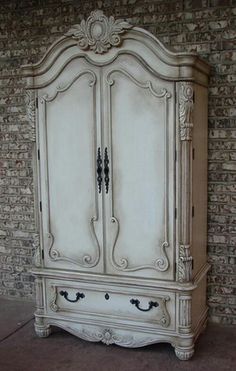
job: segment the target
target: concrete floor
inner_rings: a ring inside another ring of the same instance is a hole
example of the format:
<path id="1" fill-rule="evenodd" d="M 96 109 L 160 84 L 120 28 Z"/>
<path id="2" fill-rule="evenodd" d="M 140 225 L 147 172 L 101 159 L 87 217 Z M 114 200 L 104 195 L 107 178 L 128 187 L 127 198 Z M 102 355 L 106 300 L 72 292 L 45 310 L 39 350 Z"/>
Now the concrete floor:
<path id="1" fill-rule="evenodd" d="M 137 349 L 127 349 L 112 345 L 108 347 L 100 343 L 92 343 L 81 340 L 59 329 L 55 329 L 52 335 L 45 339 L 38 338 L 34 333 L 33 322 L 33 315 L 34 307 L 32 303 L 28 303 L 3 299 L 0 299 L 0 371 L 79 371 L 149 371 L 153 370 L 162 371 L 174 371 L 178 370 L 193 371 L 215 371 L 219 370 L 226 371 L 236 371 L 236 327 L 222 326 L 210 324 L 200 337 L 196 345 L 196 353 L 190 361 L 184 362 L 177 359 L 171 346 L 167 344 L 159 344 Z"/>

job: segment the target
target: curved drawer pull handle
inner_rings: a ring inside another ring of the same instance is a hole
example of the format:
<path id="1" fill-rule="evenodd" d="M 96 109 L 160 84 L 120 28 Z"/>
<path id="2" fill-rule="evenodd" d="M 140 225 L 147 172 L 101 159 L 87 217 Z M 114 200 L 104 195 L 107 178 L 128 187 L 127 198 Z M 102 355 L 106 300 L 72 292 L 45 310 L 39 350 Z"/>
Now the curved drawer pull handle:
<path id="1" fill-rule="evenodd" d="M 60 295 L 62 296 L 68 301 L 72 303 L 73 303 L 77 302 L 81 297 L 81 299 L 85 297 L 86 296 L 82 293 L 78 292 L 76 294 L 76 299 L 73 300 L 68 298 L 68 292 L 66 291 L 60 291 Z"/>
<path id="2" fill-rule="evenodd" d="M 139 307 L 140 301 L 137 299 L 131 299 L 130 302 L 131 304 L 135 305 L 137 309 L 141 311 L 146 312 L 150 310 L 154 307 L 158 307 L 160 305 L 157 302 L 149 301 L 149 308 L 145 309 Z"/>

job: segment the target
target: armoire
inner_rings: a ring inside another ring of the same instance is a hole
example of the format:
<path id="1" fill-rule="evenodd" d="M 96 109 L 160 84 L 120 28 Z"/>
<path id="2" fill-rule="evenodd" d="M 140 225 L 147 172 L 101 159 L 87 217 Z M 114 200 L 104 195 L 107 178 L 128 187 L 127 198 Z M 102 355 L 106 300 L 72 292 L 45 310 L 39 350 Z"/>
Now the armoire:
<path id="1" fill-rule="evenodd" d="M 207 202 L 207 93 L 209 66 L 194 53 L 178 53 L 167 50 L 158 39 L 144 29 L 136 27 L 123 20 L 105 16 L 101 10 L 95 10 L 88 18 L 73 26 L 51 46 L 38 63 L 22 66 L 22 73 L 26 80 L 26 98 L 30 137 L 33 145 L 33 160 L 37 232 L 33 242 L 36 295 L 35 329 L 38 336 L 45 337 L 51 333 L 51 326 L 57 326 L 85 340 L 129 347 L 140 347 L 159 342 L 171 343 L 178 358 L 186 360 L 193 356 L 195 340 L 206 325 L 207 316 L 206 293 L 206 277 L 209 266 L 206 260 Z"/>

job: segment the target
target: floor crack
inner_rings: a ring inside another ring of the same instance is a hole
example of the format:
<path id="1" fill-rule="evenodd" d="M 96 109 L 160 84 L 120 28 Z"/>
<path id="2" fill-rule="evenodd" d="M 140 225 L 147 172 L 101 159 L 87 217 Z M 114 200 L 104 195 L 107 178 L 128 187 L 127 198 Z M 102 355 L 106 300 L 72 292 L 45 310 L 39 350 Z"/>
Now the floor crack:
<path id="1" fill-rule="evenodd" d="M 28 324 L 28 323 L 34 319 L 34 317 L 31 317 L 31 318 L 18 327 L 10 333 L 1 339 L 0 338 L 0 343 L 4 342 L 7 339 L 13 335 Z"/>

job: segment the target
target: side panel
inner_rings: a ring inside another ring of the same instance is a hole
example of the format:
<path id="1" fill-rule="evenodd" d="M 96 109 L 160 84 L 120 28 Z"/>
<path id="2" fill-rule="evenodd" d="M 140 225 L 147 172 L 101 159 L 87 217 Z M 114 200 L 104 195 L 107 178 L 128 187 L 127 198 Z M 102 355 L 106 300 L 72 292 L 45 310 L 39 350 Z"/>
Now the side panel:
<path id="1" fill-rule="evenodd" d="M 194 118 L 193 137 L 193 143 L 192 141 L 193 149 L 192 174 L 192 203 L 194 207 L 194 214 L 192 220 L 192 255 L 194 259 L 194 276 L 206 261 L 207 230 L 207 145 L 208 141 L 207 118 L 207 89 L 201 86 L 195 84 Z"/>
<path id="2" fill-rule="evenodd" d="M 191 313 L 192 317 L 192 330 L 195 331 L 196 329 L 202 321 L 206 316 L 207 310 L 208 310 L 206 302 L 206 276 L 202 278 L 201 282 L 198 283 L 198 287 L 193 291 L 192 298 L 192 309 Z"/>

